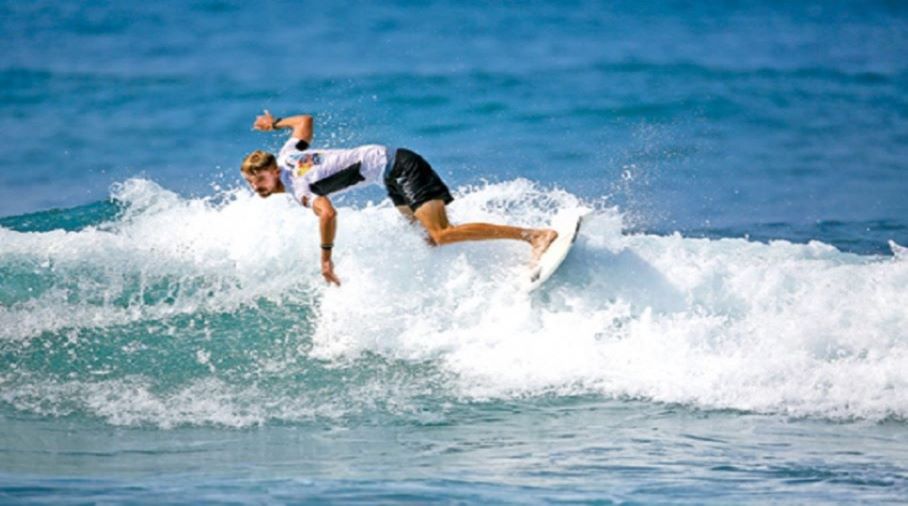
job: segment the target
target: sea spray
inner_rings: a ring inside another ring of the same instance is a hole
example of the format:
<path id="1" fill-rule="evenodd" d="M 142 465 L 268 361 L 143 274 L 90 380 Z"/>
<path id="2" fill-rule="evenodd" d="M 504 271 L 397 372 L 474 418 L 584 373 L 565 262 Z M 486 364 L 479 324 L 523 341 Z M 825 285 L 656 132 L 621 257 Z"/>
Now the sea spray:
<path id="1" fill-rule="evenodd" d="M 892 244 L 893 256 L 857 256 L 816 241 L 805 244 L 626 233 L 619 210 L 597 205 L 560 272 L 539 291 L 527 296 L 516 281 L 529 257 L 528 245 L 500 240 L 430 248 L 420 228 L 407 222 L 388 204 L 340 208 L 335 263 L 342 287 L 326 288 L 318 272 L 317 219 L 282 195 L 262 200 L 241 189 L 213 198 L 183 198 L 147 180 L 133 179 L 116 186 L 113 197 L 123 209 L 115 219 L 70 231 L 20 232 L 0 228 L 2 370 L 0 399 L 17 410 L 46 414 L 96 416 L 115 424 L 248 426 L 273 420 L 296 421 L 436 412 L 453 403 L 549 396 L 593 395 L 682 404 L 701 409 L 728 409 L 835 419 L 904 419 L 908 414 L 908 313 L 908 266 L 900 245 Z M 588 206 L 564 191 L 519 180 L 459 190 L 449 212 L 453 222 L 482 221 L 541 227 L 557 209 Z"/>

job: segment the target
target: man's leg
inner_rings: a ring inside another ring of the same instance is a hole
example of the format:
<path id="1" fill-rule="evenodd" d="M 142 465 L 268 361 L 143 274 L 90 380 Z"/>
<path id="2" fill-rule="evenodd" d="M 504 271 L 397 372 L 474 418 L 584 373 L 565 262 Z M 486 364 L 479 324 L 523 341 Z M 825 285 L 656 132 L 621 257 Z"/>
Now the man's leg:
<path id="1" fill-rule="evenodd" d="M 417 220 L 413 212 L 408 205 L 396 205 L 397 210 L 411 223 L 416 223 Z"/>
<path id="2" fill-rule="evenodd" d="M 397 205 L 396 207 L 400 213 L 402 215 L 407 219 L 410 224 L 420 224 L 413 212 L 408 205 Z M 432 235 L 428 235 L 424 237 L 424 238 L 429 245 L 433 246 L 438 245 L 431 236 Z"/>
<path id="3" fill-rule="evenodd" d="M 451 225 L 448 220 L 444 200 L 437 199 L 429 201 L 423 204 L 413 213 L 428 232 L 433 241 L 439 245 L 448 244 L 463 241 L 502 239 L 521 240 L 530 244 L 533 249 L 533 261 L 537 260 L 557 236 L 557 232 L 549 229 L 528 229 L 504 225 L 499 225 L 484 223 L 469 223 L 457 225 Z"/>

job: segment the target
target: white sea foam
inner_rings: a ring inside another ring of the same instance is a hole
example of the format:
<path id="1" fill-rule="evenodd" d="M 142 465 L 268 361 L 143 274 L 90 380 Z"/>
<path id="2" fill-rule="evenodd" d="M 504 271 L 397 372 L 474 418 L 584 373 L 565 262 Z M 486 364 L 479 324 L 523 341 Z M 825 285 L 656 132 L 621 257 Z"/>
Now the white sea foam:
<path id="1" fill-rule="evenodd" d="M 360 242 L 339 264 L 339 272 L 349 274 L 351 283 L 325 293 L 313 353 L 330 358 L 370 350 L 409 360 L 438 360 L 456 375 L 460 396 L 470 399 L 506 398 L 544 393 L 566 394 L 599 393 L 612 397 L 631 397 L 710 408 L 723 408 L 838 418 L 904 418 L 908 413 L 908 264 L 897 249 L 894 257 L 857 256 L 821 243 L 794 244 L 780 240 L 767 244 L 738 239 L 712 240 L 622 233 L 620 213 L 602 209 L 586 222 L 573 252 L 557 276 L 539 293 L 527 296 L 514 289 L 513 279 L 529 252 L 519 244 L 466 244 L 436 251 L 421 247 L 409 237 L 399 253 L 375 246 L 369 214 L 359 214 L 346 224 Z M 540 225 L 554 208 L 582 205 L 567 194 L 549 194 L 551 205 L 520 207 L 523 198 L 538 203 L 536 187 L 518 181 L 473 192 L 451 207 L 456 220 L 516 221 Z M 501 200 L 516 204 L 506 212 L 486 204 Z"/>
<path id="2" fill-rule="evenodd" d="M 429 363 L 442 372 L 448 393 L 466 400 L 506 399 L 542 395 L 600 394 L 612 398 L 636 398 L 701 407 L 832 418 L 908 418 L 908 263 L 902 247 L 893 243 L 893 257 L 846 254 L 824 243 L 753 242 L 742 239 L 715 240 L 623 233 L 619 211 L 599 208 L 586 221 L 572 253 L 556 276 L 532 296 L 521 293 L 517 280 L 530 253 L 526 244 L 498 241 L 429 248 L 418 229 L 402 220 L 390 205 L 340 208 L 335 262 L 343 287 L 327 289 L 319 276 L 316 217 L 282 197 L 261 200 L 242 190 L 229 193 L 223 203 L 181 198 L 146 180 L 130 180 L 116 188 L 113 196 L 127 205 L 123 216 L 110 224 L 76 232 L 18 233 L 0 228 L 0 262 L 6 268 L 44 281 L 12 303 L 0 307 L 0 339 L 22 343 L 68 329 L 101 328 L 186 314 L 232 311 L 264 299 L 273 303 L 317 301 L 309 344 L 292 350 L 329 367 L 354 367 L 366 353 L 411 363 Z M 239 425 L 311 415 L 312 405 L 286 404 L 273 393 L 211 379 L 197 379 L 163 394 L 134 378 L 104 379 L 94 385 L 33 377 L 33 373 L 8 372 L 0 377 L 5 401 L 23 409 L 61 405 L 64 392 L 84 392 L 80 407 L 116 423 L 217 423 Z M 540 227 L 558 209 L 585 205 L 567 193 L 518 181 L 461 190 L 449 210 L 453 222 L 483 221 Z M 192 349 L 185 355 L 215 370 L 208 351 Z M 267 364 L 269 372 L 284 365 Z"/>

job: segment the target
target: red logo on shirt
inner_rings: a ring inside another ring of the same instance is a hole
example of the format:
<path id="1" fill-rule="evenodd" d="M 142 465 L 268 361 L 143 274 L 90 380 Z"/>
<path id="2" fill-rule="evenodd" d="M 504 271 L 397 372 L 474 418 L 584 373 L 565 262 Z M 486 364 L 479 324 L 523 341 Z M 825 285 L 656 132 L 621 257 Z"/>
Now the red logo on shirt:
<path id="1" fill-rule="evenodd" d="M 320 156 L 316 152 L 316 154 L 309 153 L 311 154 L 307 154 L 298 160 L 297 165 L 296 176 L 303 176 L 307 172 L 315 165 L 320 164 L 321 160 Z"/>

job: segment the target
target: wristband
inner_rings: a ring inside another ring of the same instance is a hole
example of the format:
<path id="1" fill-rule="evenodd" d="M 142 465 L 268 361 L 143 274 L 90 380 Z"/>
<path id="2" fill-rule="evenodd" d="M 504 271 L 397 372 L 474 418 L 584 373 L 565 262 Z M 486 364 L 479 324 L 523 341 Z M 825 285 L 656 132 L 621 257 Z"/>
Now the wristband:
<path id="1" fill-rule="evenodd" d="M 279 122 L 284 118 L 278 117 L 273 120 L 271 124 L 271 129 L 274 130 L 278 129 L 277 124 Z"/>
<path id="2" fill-rule="evenodd" d="M 333 247 L 333 243 L 324 243 L 322 244 L 321 245 L 321 249 L 326 251 L 330 251 Z"/>

